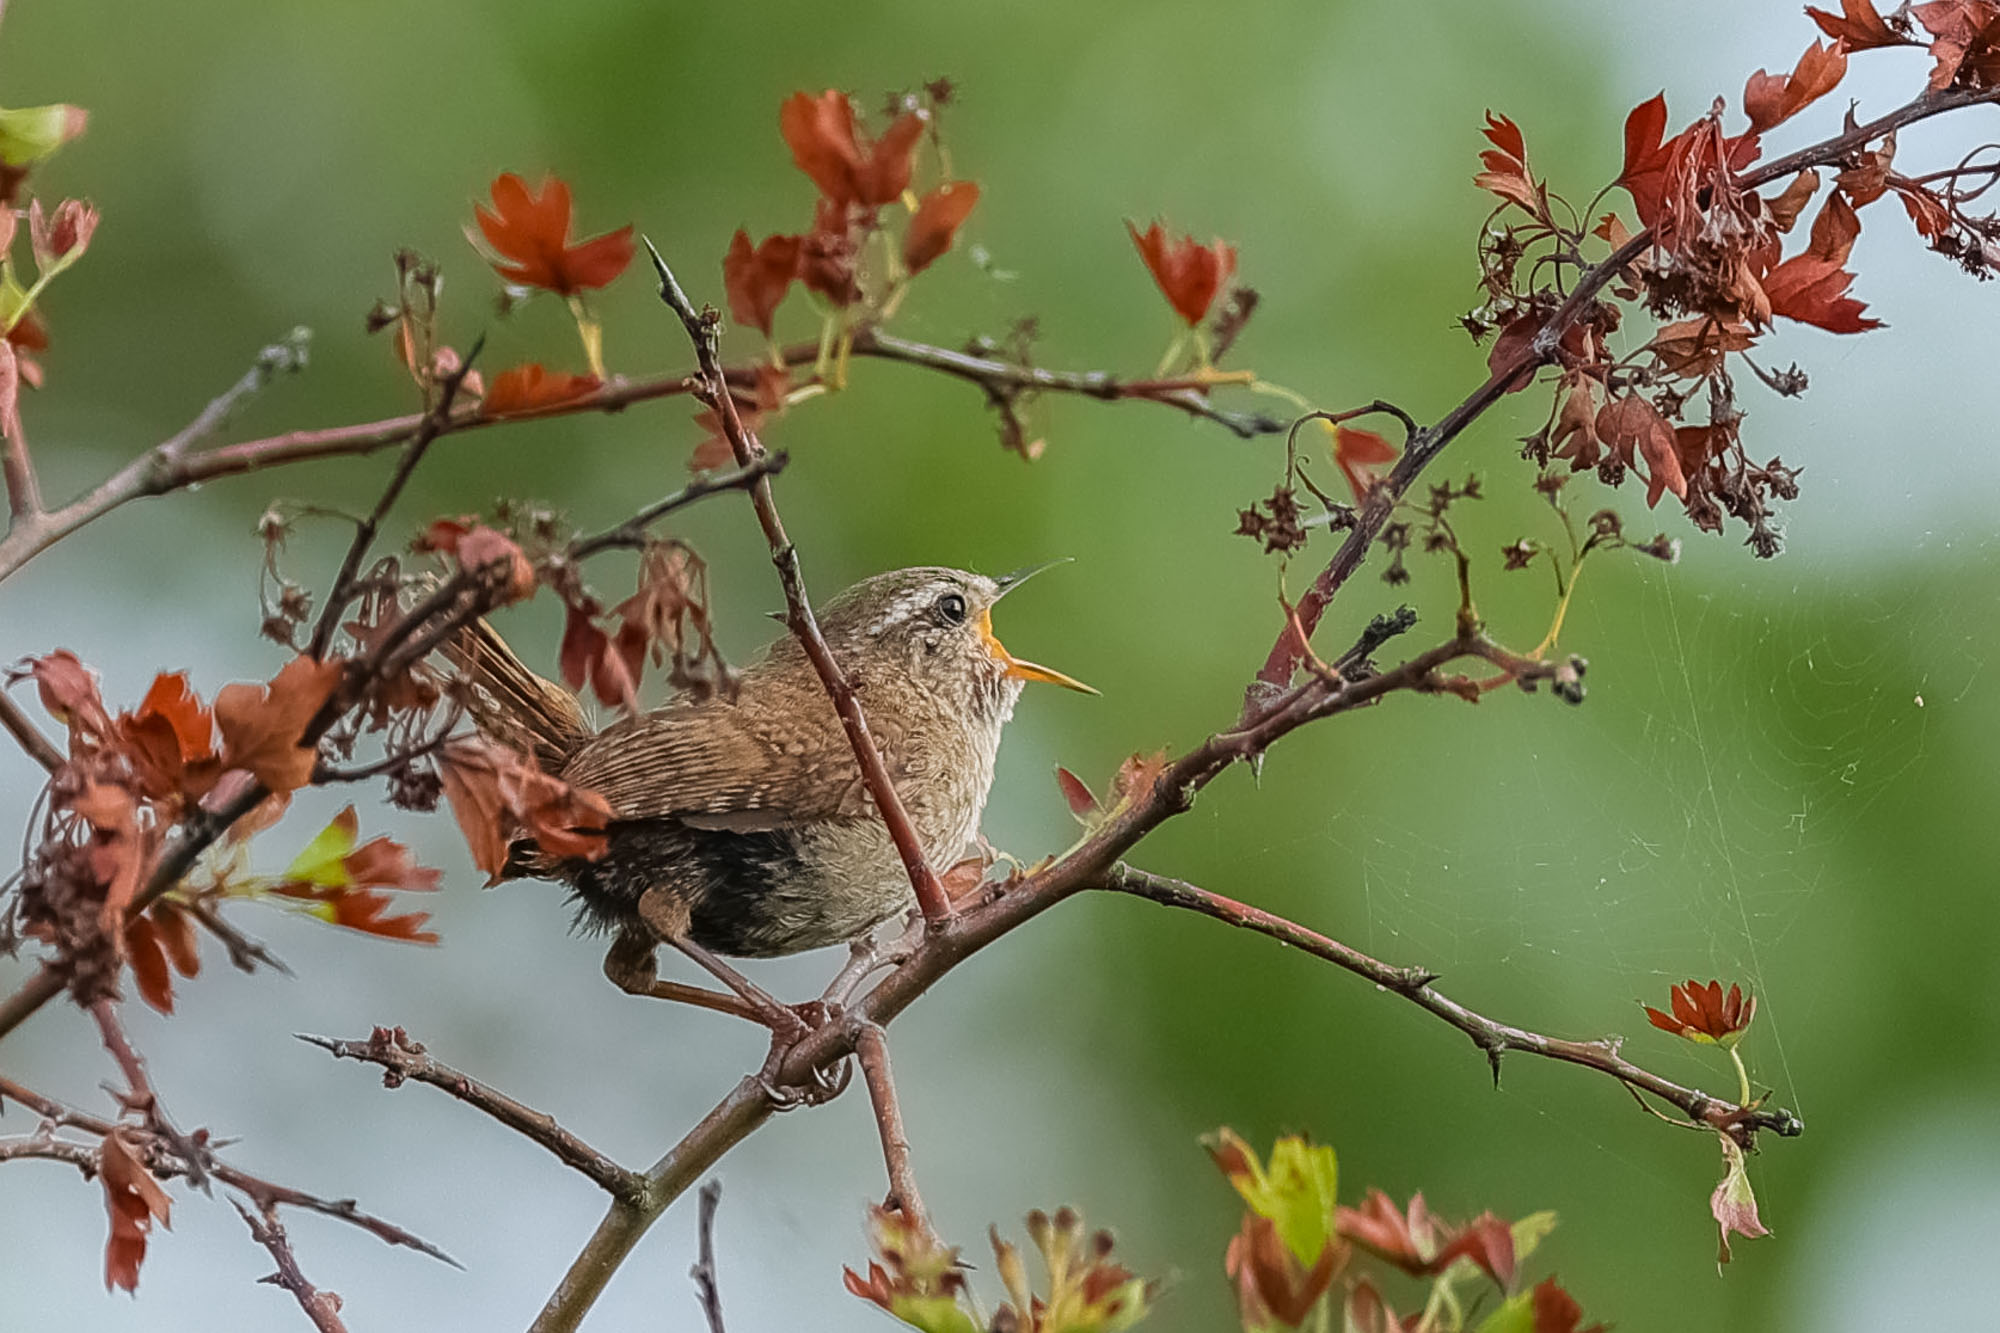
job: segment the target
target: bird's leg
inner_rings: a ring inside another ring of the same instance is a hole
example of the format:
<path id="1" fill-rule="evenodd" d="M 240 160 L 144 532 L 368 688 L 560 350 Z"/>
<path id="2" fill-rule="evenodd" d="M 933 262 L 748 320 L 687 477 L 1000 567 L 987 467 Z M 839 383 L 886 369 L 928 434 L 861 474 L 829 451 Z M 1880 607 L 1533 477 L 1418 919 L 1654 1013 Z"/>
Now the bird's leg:
<path id="1" fill-rule="evenodd" d="M 656 945 L 644 937 L 626 930 L 616 937 L 606 955 L 603 966 L 606 977 L 626 993 L 683 1003 L 761 1023 L 761 1017 L 739 997 L 657 978 Z"/>
<path id="2" fill-rule="evenodd" d="M 799 1087 L 780 1085 L 777 1077 L 794 1046 L 828 1017 L 827 1006 L 817 1001 L 799 1006 L 786 1006 L 689 935 L 689 910 L 684 902 L 655 887 L 640 895 L 638 914 L 649 930 L 693 960 L 736 993 L 744 1016 L 772 1029 L 771 1049 L 757 1077 L 779 1110 L 829 1101 L 847 1086 L 852 1071 L 844 1060 L 833 1070 L 813 1070 L 811 1082 Z M 729 998 L 689 987 L 697 994 L 720 1001 Z"/>
<path id="3" fill-rule="evenodd" d="M 746 1016 L 772 1029 L 775 1034 L 793 1044 L 810 1029 L 803 1016 L 781 1002 L 708 949 L 694 941 L 689 934 L 689 910 L 685 902 L 655 887 L 641 894 L 637 911 L 644 924 L 658 939 L 675 947 L 736 993 L 747 1012 Z"/>

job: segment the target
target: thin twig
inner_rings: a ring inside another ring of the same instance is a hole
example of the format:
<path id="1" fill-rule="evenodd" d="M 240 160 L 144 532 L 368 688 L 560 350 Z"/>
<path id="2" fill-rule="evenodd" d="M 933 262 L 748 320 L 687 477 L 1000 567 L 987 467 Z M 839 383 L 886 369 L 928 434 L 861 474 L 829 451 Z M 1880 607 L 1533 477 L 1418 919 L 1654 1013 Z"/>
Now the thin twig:
<path id="1" fill-rule="evenodd" d="M 1619 1038 L 1579 1041 L 1550 1037 L 1489 1018 L 1433 990 L 1434 973 L 1422 968 L 1393 966 L 1287 919 L 1180 880 L 1147 872 L 1122 863 L 1113 866 L 1100 882 L 1102 888 L 1200 914 L 1278 940 L 1353 973 L 1416 1004 L 1467 1035 L 1488 1057 L 1497 1086 L 1502 1056 L 1509 1052 L 1521 1052 L 1599 1070 L 1635 1090 L 1642 1090 L 1679 1108 L 1690 1120 L 1747 1134 L 1765 1128 L 1785 1138 L 1801 1134 L 1804 1125 L 1794 1113 L 1780 1108 L 1747 1107 L 1668 1080 L 1621 1057 Z"/>
<path id="2" fill-rule="evenodd" d="M 778 474 L 789 463 L 789 454 L 780 450 L 761 453 L 747 465 L 698 477 L 680 490 L 648 506 L 616 526 L 571 544 L 567 556 L 572 560 L 581 560 L 606 549 L 619 548 L 641 549 L 647 542 L 650 525 L 668 514 L 708 496 L 726 491 L 750 489 L 761 478 Z"/>
<path id="3" fill-rule="evenodd" d="M 720 1181 L 710 1181 L 700 1190 L 698 1202 L 698 1259 L 690 1272 L 710 1333 L 726 1333 L 721 1307 L 713 1244 L 714 1221 L 721 1193 Z"/>
<path id="4" fill-rule="evenodd" d="M 916 1184 L 910 1158 L 910 1148 L 893 1079 L 885 1033 L 880 1026 L 871 1024 L 859 1030 L 854 1048 L 867 1085 L 875 1117 L 890 1187 L 885 1206 L 900 1212 L 927 1232 L 932 1228 Z"/>
<path id="5" fill-rule="evenodd" d="M 284 339 L 263 347 L 249 370 L 233 385 L 208 403 L 188 425 L 157 447 L 162 456 L 170 460 L 178 459 L 195 445 L 217 433 L 243 404 L 260 392 L 278 375 L 299 373 L 308 365 L 311 330 L 298 325 Z"/>
<path id="6" fill-rule="evenodd" d="M 545 1148 L 566 1165 L 580 1172 L 618 1200 L 636 1200 L 643 1193 L 644 1181 L 640 1174 L 625 1168 L 563 1128 L 548 1114 L 540 1112 L 436 1060 L 399 1029 L 377 1028 L 367 1040 L 346 1040 L 301 1033 L 294 1036 L 337 1057 L 375 1064 L 385 1069 L 384 1085 L 394 1088 L 408 1078 L 440 1088 Z"/>
<path id="7" fill-rule="evenodd" d="M 9 533 L 16 527 L 31 522 L 44 511 L 38 480 L 24 433 L 17 427 L 0 442 L 0 476 L 4 476 L 9 504 Z M 5 354 L 12 365 L 14 354 L 10 347 Z M 18 367 L 11 372 L 18 376 Z"/>
<path id="8" fill-rule="evenodd" d="M 758 476 L 752 484 L 752 501 L 781 580 L 787 606 L 787 624 L 813 665 L 844 728 L 867 789 L 897 849 L 926 920 L 934 923 L 949 915 L 952 906 L 937 877 L 927 863 L 917 832 L 892 782 L 855 693 L 820 632 L 805 591 L 799 560 L 778 514 L 768 476 Z M 765 450 L 742 422 L 719 360 L 717 318 L 712 311 L 697 313 L 666 262 L 648 238 L 646 244 L 660 282 L 660 297 L 677 315 L 695 349 L 703 380 L 696 395 L 716 412 L 740 468 L 750 468 Z"/>
<path id="9" fill-rule="evenodd" d="M 346 1333 L 346 1328 L 338 1315 L 342 1302 L 337 1294 L 316 1288 L 305 1276 L 290 1245 L 286 1231 L 273 1208 L 267 1205 L 257 1214 L 232 1200 L 255 1240 L 272 1255 L 277 1265 L 276 1272 L 258 1281 L 281 1287 L 291 1293 L 304 1313 L 320 1333 Z"/>
<path id="10" fill-rule="evenodd" d="M 128 1090 L 123 1099 L 129 1107 L 142 1115 L 148 1127 L 166 1141 L 185 1163 L 189 1184 L 204 1191 L 208 1190 L 207 1149 L 174 1126 L 148 1076 L 143 1059 L 131 1045 L 119 1020 L 115 1001 L 101 997 L 90 1005 L 90 1012 L 99 1029 L 104 1044 L 118 1065 L 127 1082 Z"/>
<path id="11" fill-rule="evenodd" d="M 357 1226 L 389 1244 L 412 1249 L 457 1268 L 463 1267 L 445 1251 L 406 1230 L 361 1210 L 353 1199 L 330 1200 L 259 1177 L 213 1157 L 208 1165 L 216 1180 L 242 1193 L 261 1208 L 274 1205 L 300 1208 Z M 69 1106 L 0 1075 L 0 1103 L 11 1099 L 34 1111 L 51 1125 L 73 1127 L 101 1138 L 118 1127 L 111 1122 Z M 148 1167 L 157 1176 L 186 1176 L 186 1164 L 156 1139 L 147 1139 Z"/>
<path id="12" fill-rule="evenodd" d="M 361 520 L 327 594 L 326 600 L 306 653 L 314 659 L 323 659 L 339 621 L 354 595 L 353 580 L 382 523 L 429 448 L 449 423 L 453 405 L 483 346 L 483 336 L 476 340 L 458 366 L 438 381 L 437 400 L 423 418 L 371 512 Z"/>
<path id="13" fill-rule="evenodd" d="M 44 734 L 4 689 L 0 689 L 0 724 L 17 742 L 25 752 L 51 774 L 64 763 L 64 755 Z"/>

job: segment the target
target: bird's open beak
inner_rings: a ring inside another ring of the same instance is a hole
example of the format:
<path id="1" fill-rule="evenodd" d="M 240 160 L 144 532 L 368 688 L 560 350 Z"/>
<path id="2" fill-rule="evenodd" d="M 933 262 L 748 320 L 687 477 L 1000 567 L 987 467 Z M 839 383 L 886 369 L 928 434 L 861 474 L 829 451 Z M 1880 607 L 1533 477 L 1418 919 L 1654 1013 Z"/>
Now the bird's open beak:
<path id="1" fill-rule="evenodd" d="M 1005 665 L 1004 676 L 1008 678 L 1051 683 L 1086 694 L 1097 695 L 1099 691 L 1058 671 L 1014 656 L 1004 648 L 992 631 L 989 609 L 980 614 L 979 629 L 983 641 L 996 658 Z M 1031 577 L 1056 565 L 1068 562 L 1069 557 L 1061 557 L 1019 570 L 995 580 L 997 587 L 995 601 L 1011 592 Z"/>
<path id="2" fill-rule="evenodd" d="M 989 610 L 981 613 L 978 627 L 982 639 L 995 658 L 1005 665 L 1003 675 L 1007 678 L 1050 683 L 1083 693 L 1097 695 L 1098 690 L 1062 673 L 1036 663 L 1015 657 L 1002 645 L 992 631 Z M 1000 580 L 1003 593 L 1014 585 L 1007 580 Z M 1024 574 L 1009 577 L 1016 582 L 1037 570 L 1031 570 Z"/>

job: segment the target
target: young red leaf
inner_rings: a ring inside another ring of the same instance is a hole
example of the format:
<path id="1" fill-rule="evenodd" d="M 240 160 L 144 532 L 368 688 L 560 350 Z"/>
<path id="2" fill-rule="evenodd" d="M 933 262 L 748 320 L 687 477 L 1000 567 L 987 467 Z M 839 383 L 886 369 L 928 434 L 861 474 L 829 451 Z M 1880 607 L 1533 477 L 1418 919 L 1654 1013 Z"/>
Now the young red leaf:
<path id="1" fill-rule="evenodd" d="M 1489 110 L 1484 135 L 1496 148 L 1481 153 L 1481 160 L 1486 169 L 1475 177 L 1476 185 L 1520 206 L 1530 213 L 1540 217 L 1544 208 L 1539 189 L 1526 166 L 1524 140 L 1518 126 L 1506 116 L 1497 116 Z"/>
<path id="2" fill-rule="evenodd" d="M 1916 44 L 1892 30 L 1869 0 L 1842 0 L 1842 15 L 1836 15 L 1824 10 L 1808 6 L 1805 11 L 1827 36 L 1845 44 L 1849 50 L 1856 51 L 1882 47 Z"/>
<path id="3" fill-rule="evenodd" d="M 781 105 L 780 128 L 798 167 L 811 178 L 825 200 L 843 208 L 852 204 L 871 208 L 897 200 L 909 184 L 914 149 L 927 125 L 923 113 L 909 112 L 898 117 L 877 141 L 870 142 L 857 128 L 852 104 L 845 93 L 829 89 L 816 97 L 799 91 Z"/>
<path id="4" fill-rule="evenodd" d="M 1414 1276 L 1430 1272 L 1439 1252 L 1439 1225 L 1427 1209 L 1421 1191 L 1413 1195 L 1406 1211 L 1398 1208 L 1384 1191 L 1371 1188 L 1361 1208 L 1338 1207 L 1335 1213 L 1337 1233 Z"/>
<path id="5" fill-rule="evenodd" d="M 1381 435 L 1341 424 L 1335 427 L 1334 455 L 1336 463 L 1354 493 L 1357 503 L 1362 502 L 1379 479 L 1377 467 L 1394 462 L 1400 452 Z"/>
<path id="6" fill-rule="evenodd" d="M 1279 1238 L 1278 1229 L 1271 1219 L 1246 1211 L 1239 1233 L 1230 1240 L 1225 1255 L 1225 1272 L 1237 1286 L 1240 1313 L 1244 1328 L 1269 1327 L 1273 1319 L 1289 1329 L 1303 1326 L 1330 1285 L 1342 1254 L 1332 1243 L 1323 1246 L 1315 1263 L 1308 1269 Z"/>
<path id="7" fill-rule="evenodd" d="M 774 314 L 798 274 L 803 238 L 796 235 L 771 235 L 753 248 L 747 232 L 738 229 L 723 262 L 725 289 L 733 318 L 741 325 L 758 328 L 768 339 L 772 334 Z"/>
<path id="8" fill-rule="evenodd" d="M 302 655 L 289 661 L 267 686 L 239 683 L 224 686 L 215 697 L 214 716 L 222 738 L 224 767 L 246 769 L 274 793 L 284 794 L 308 783 L 317 759 L 317 748 L 300 744 L 306 726 L 339 684 L 345 665 L 338 657 L 317 661 Z"/>
<path id="9" fill-rule="evenodd" d="M 1067 768 L 1059 766 L 1056 770 L 1057 781 L 1069 810 L 1076 819 L 1087 827 L 1091 827 L 1101 812 L 1098 801 L 1087 785 Z"/>
<path id="10" fill-rule="evenodd" d="M 1698 1043 L 1734 1046 L 1754 1018 L 1756 1003 L 1754 996 L 1745 996 L 1739 985 L 1732 984 L 1726 997 L 1718 980 L 1703 984 L 1691 979 L 1670 989 L 1671 1015 L 1649 1006 L 1644 1008 L 1651 1025 Z"/>
<path id="11" fill-rule="evenodd" d="M 1182 319 L 1192 328 L 1202 323 L 1215 299 L 1236 268 L 1237 249 L 1218 239 L 1203 247 L 1190 235 L 1173 242 L 1157 220 L 1143 234 L 1128 220 L 1128 231 L 1158 286 Z"/>
<path id="12" fill-rule="evenodd" d="M 1808 47 L 1789 76 L 1773 76 L 1760 69 L 1748 79 L 1742 101 L 1753 133 L 1760 133 L 1780 124 L 1837 86 L 1846 72 L 1847 60 L 1846 47 L 1837 41 L 1826 47 L 1817 42 Z"/>
<path id="13" fill-rule="evenodd" d="M 69 727 L 73 749 L 78 739 L 99 740 L 110 730 L 110 721 L 100 695 L 96 674 L 68 650 L 58 649 L 42 657 L 28 657 L 6 672 L 7 685 L 31 677 L 35 680 L 42 705 L 53 718 Z"/>
<path id="14" fill-rule="evenodd" d="M 184 673 L 159 674 L 137 710 L 120 716 L 115 724 L 120 746 L 130 761 L 147 797 L 164 802 L 175 797 L 198 800 L 212 788 L 222 769 L 215 751 L 213 716 L 192 691 Z"/>
<path id="15" fill-rule="evenodd" d="M 1719 1134 L 1726 1173 L 1711 1195 L 1711 1212 L 1718 1225 L 1719 1239 L 1718 1263 L 1726 1266 L 1732 1259 L 1729 1237 L 1733 1233 L 1752 1238 L 1768 1235 L 1768 1231 L 1759 1218 L 1755 1196 L 1747 1175 L 1747 1166 L 1742 1148 L 1728 1134 Z"/>
<path id="16" fill-rule="evenodd" d="M 980 196 L 980 187 L 973 181 L 942 183 L 923 197 L 904 237 L 903 259 L 908 272 L 913 275 L 922 271 L 951 248 L 957 231 L 965 222 Z"/>
<path id="17" fill-rule="evenodd" d="M 1533 1289 L 1531 1299 L 1533 1318 L 1532 1333 L 1608 1333 L 1607 1326 L 1600 1323 L 1581 1329 L 1582 1309 L 1553 1276 L 1544 1280 Z"/>
<path id="18" fill-rule="evenodd" d="M 521 176 L 504 172 L 491 184 L 492 210 L 475 203 L 478 228 L 497 257 L 489 261 L 508 282 L 551 290 L 567 297 L 585 289 L 604 287 L 623 272 L 634 256 L 631 225 L 573 245 L 569 242 L 572 208 L 569 186 L 555 175 L 545 177 L 538 191 L 531 191 Z"/>
<path id="19" fill-rule="evenodd" d="M 104 1136 L 98 1153 L 98 1173 L 105 1196 L 110 1225 L 105 1255 L 105 1289 L 115 1287 L 135 1292 L 146 1251 L 148 1234 L 154 1221 L 170 1227 L 171 1200 L 145 1167 L 137 1151 L 127 1142 L 125 1129 L 119 1128 Z"/>
<path id="20" fill-rule="evenodd" d="M 1629 114 L 1624 126 L 1624 162 L 1621 174 L 1614 184 L 1625 188 L 1633 200 L 1641 225 L 1650 228 L 1656 221 L 1664 190 L 1669 155 L 1663 142 L 1667 113 L 1663 92 L 1642 103 Z"/>
<path id="21" fill-rule="evenodd" d="M 1846 295 L 1855 275 L 1842 268 L 1860 231 L 1859 217 L 1842 192 L 1834 191 L 1816 216 L 1807 250 L 1780 263 L 1764 276 L 1761 283 L 1773 313 L 1839 333 L 1856 333 L 1883 326 L 1879 320 L 1862 317 L 1867 305 Z"/>
<path id="22" fill-rule="evenodd" d="M 480 415 L 491 418 L 529 413 L 576 401 L 595 393 L 603 384 L 596 375 L 547 371 L 538 363 L 526 363 L 497 373 L 480 404 Z"/>
<path id="23" fill-rule="evenodd" d="M 172 1014 L 174 1005 L 171 978 L 167 956 L 152 919 L 143 914 L 130 919 L 125 928 L 125 949 L 137 990 L 146 1003 L 163 1014 Z"/>
<path id="24" fill-rule="evenodd" d="M 1440 1272 L 1456 1258 L 1465 1257 L 1489 1276 L 1503 1291 L 1511 1289 L 1516 1275 L 1516 1254 L 1511 1224 L 1487 1211 L 1455 1233 L 1435 1257 L 1434 1265 Z"/>

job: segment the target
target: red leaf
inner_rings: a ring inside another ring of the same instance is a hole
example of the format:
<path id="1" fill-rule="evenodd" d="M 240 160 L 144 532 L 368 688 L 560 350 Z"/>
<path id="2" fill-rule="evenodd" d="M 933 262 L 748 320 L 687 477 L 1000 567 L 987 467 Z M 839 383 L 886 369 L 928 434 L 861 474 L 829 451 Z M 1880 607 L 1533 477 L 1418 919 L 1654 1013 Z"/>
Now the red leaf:
<path id="1" fill-rule="evenodd" d="M 1495 150 L 1483 152 L 1481 158 L 1486 170 L 1475 177 L 1476 185 L 1522 207 L 1532 214 L 1540 216 L 1543 210 L 1540 192 L 1526 166 L 1524 141 L 1518 126 L 1507 117 L 1497 116 L 1489 110 L 1486 114 L 1485 137 L 1496 146 Z"/>
<path id="2" fill-rule="evenodd" d="M 1772 313 L 1815 325 L 1836 333 L 1857 333 L 1881 326 L 1881 321 L 1862 317 L 1867 305 L 1846 295 L 1855 275 L 1842 268 L 1860 231 L 1859 217 L 1842 192 L 1832 192 L 1815 219 L 1808 249 L 1771 269 L 1762 282 Z"/>
<path id="3" fill-rule="evenodd" d="M 345 663 L 335 657 L 320 661 L 299 655 L 286 664 L 267 686 L 239 683 L 222 687 L 215 700 L 214 716 L 222 737 L 225 768 L 245 768 L 275 794 L 284 794 L 308 783 L 317 759 L 317 748 L 300 744 L 305 728 L 340 682 Z"/>
<path id="4" fill-rule="evenodd" d="M 1488 1211 L 1466 1225 L 1437 1254 L 1434 1264 L 1440 1271 L 1458 1257 L 1466 1257 L 1487 1274 L 1504 1290 L 1511 1289 L 1516 1274 L 1516 1258 L 1511 1225 Z"/>
<path id="5" fill-rule="evenodd" d="M 1935 92 L 1954 86 L 1973 88 L 1991 87 L 2000 82 L 2000 5 L 1990 0 L 1940 0 L 1911 6 L 1908 11 L 1934 38 L 1929 47 L 1935 64 L 1928 86 Z"/>
<path id="6" fill-rule="evenodd" d="M 595 393 L 603 384 L 598 377 L 588 374 L 579 375 L 547 371 L 538 363 L 527 363 L 498 372 L 480 404 L 480 415 L 490 418 L 529 413 L 576 401 Z"/>
<path id="7" fill-rule="evenodd" d="M 593 860 L 603 855 L 608 844 L 604 831 L 614 814 L 603 798 L 541 772 L 531 759 L 481 736 L 444 748 L 440 765 L 444 791 L 478 867 L 489 874 L 489 884 L 498 883 L 507 871 L 510 843 L 517 834 L 526 834 L 549 856 Z"/>
<path id="8" fill-rule="evenodd" d="M 1642 226 L 1651 228 L 1656 220 L 1662 198 L 1669 155 L 1662 142 L 1666 125 L 1666 105 L 1663 92 L 1636 107 L 1628 116 L 1624 129 L 1624 167 L 1615 184 L 1626 189 L 1632 198 Z"/>
<path id="9" fill-rule="evenodd" d="M 1115 806 L 1142 799 L 1149 794 L 1168 767 L 1168 752 L 1163 748 L 1149 755 L 1133 754 L 1122 762 L 1114 778 L 1112 796 Z"/>
<path id="10" fill-rule="evenodd" d="M 852 104 L 844 92 L 829 89 L 816 97 L 799 91 L 781 105 L 780 128 L 798 167 L 807 174 L 827 200 L 843 208 L 850 205 L 873 207 L 895 201 L 909 185 L 912 153 L 927 123 L 922 113 L 905 113 L 892 124 L 879 141 L 871 143 L 857 128 Z"/>
<path id="11" fill-rule="evenodd" d="M 1342 425 L 1335 426 L 1334 460 L 1347 480 L 1358 502 L 1364 501 L 1379 478 L 1375 468 L 1380 465 L 1391 463 L 1398 457 L 1399 450 L 1379 434 Z"/>
<path id="12" fill-rule="evenodd" d="M 1578 1329 L 1583 1315 L 1581 1307 L 1558 1283 L 1553 1276 L 1536 1285 L 1532 1293 L 1533 1333 L 1607 1333 L 1606 1326 L 1600 1323 L 1591 1325 L 1588 1329 Z"/>
<path id="13" fill-rule="evenodd" d="M 1414 1276 L 1431 1272 L 1439 1250 L 1438 1224 L 1426 1207 L 1421 1192 L 1413 1195 L 1406 1211 L 1397 1207 L 1389 1196 L 1379 1189 L 1371 1189 L 1361 1208 L 1336 1208 L 1337 1233 Z"/>
<path id="14" fill-rule="evenodd" d="M 1691 979 L 1670 989 L 1671 1015 L 1645 1005 L 1645 1012 L 1653 1026 L 1697 1042 L 1734 1046 L 1753 1020 L 1756 1004 L 1754 996 L 1745 996 L 1739 985 L 1732 984 L 1726 997 L 1718 980 L 1713 980 L 1705 985 Z"/>
<path id="15" fill-rule="evenodd" d="M 1747 80 L 1742 102 L 1754 134 L 1774 128 L 1836 87 L 1844 76 L 1847 64 L 1846 47 L 1837 41 L 1826 47 L 1817 42 L 1808 47 L 1789 76 L 1773 76 L 1760 69 Z"/>
<path id="16" fill-rule="evenodd" d="M 115 1286 L 135 1292 L 146 1250 L 148 1233 L 154 1220 L 170 1227 L 171 1200 L 147 1170 L 136 1151 L 127 1143 L 124 1129 L 116 1129 L 102 1138 L 97 1169 L 105 1195 L 110 1224 L 105 1256 L 105 1289 Z"/>
<path id="17" fill-rule="evenodd" d="M 96 674 L 68 650 L 58 649 L 45 656 L 27 658 L 6 673 L 6 683 L 10 684 L 29 676 L 35 680 L 43 707 L 53 718 L 69 727 L 73 749 L 78 738 L 100 739 L 110 730 L 110 720 L 101 699 Z"/>
<path id="18" fill-rule="evenodd" d="M 138 992 L 145 1002 L 163 1014 L 172 1014 L 174 1005 L 171 978 L 166 954 L 151 918 L 140 914 L 128 922 L 125 931 L 126 951 Z"/>
<path id="19" fill-rule="evenodd" d="M 1143 234 L 1128 220 L 1128 230 L 1162 293 L 1191 328 L 1202 323 L 1219 291 L 1236 269 L 1237 254 L 1235 248 L 1218 239 L 1203 247 L 1188 235 L 1177 241 L 1171 241 L 1158 221 Z"/>
<path id="20" fill-rule="evenodd" d="M 477 203 L 474 210 L 480 231 L 499 258 L 492 261 L 499 274 L 509 282 L 546 289 L 568 296 L 588 288 L 602 288 L 620 275 L 630 262 L 634 252 L 631 226 L 573 245 L 569 241 L 572 206 L 569 186 L 557 177 L 546 176 L 538 192 L 531 192 L 521 176 L 504 172 L 491 184 L 492 212 Z"/>
<path id="21" fill-rule="evenodd" d="M 214 717 L 191 690 L 184 672 L 158 675 L 137 711 L 119 717 L 116 725 L 120 741 L 148 798 L 165 801 L 175 797 L 198 800 L 212 788 L 222 769 L 214 747 Z"/>
<path id="22" fill-rule="evenodd" d="M 732 315 L 739 324 L 758 328 L 768 337 L 772 336 L 773 316 L 798 273 L 803 239 L 796 235 L 771 235 L 754 248 L 746 231 L 738 230 L 723 261 L 725 287 Z"/>
<path id="23" fill-rule="evenodd" d="M 1913 44 L 1890 29 L 1870 0 L 1842 0 L 1843 15 L 1837 16 L 1815 7 L 1807 7 L 1805 11 L 1827 36 L 1843 43 L 1852 51 L 1900 45 Z"/>
<path id="24" fill-rule="evenodd" d="M 29 212 L 31 244 L 38 268 L 45 270 L 75 250 L 79 256 L 87 248 L 100 220 L 99 212 L 86 201 L 65 198 L 51 214 L 45 216 L 38 199 L 31 202 Z"/>
<path id="25" fill-rule="evenodd" d="M 481 524 L 457 540 L 453 552 L 463 569 L 470 571 L 485 571 L 494 566 L 501 566 L 504 576 L 499 585 L 501 599 L 505 602 L 519 601 L 533 595 L 536 584 L 535 570 L 517 543 L 496 529 Z"/>
<path id="26" fill-rule="evenodd" d="M 980 187 L 973 181 L 943 183 L 925 195 L 911 221 L 904 238 L 903 257 L 906 268 L 912 276 L 926 268 L 950 249 L 957 231 L 965 222 L 980 196 Z"/>
<path id="27" fill-rule="evenodd" d="M 1056 778 L 1066 803 L 1073 816 L 1088 827 L 1100 812 L 1099 803 L 1087 785 L 1067 768 L 1059 766 L 1056 770 Z"/>

